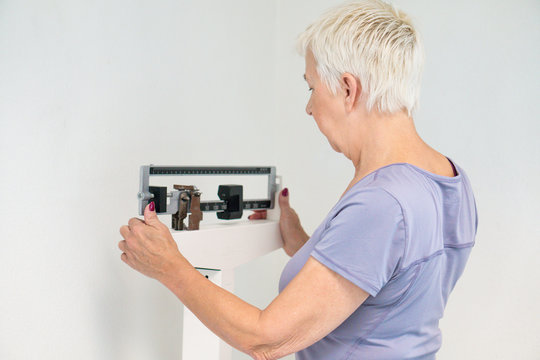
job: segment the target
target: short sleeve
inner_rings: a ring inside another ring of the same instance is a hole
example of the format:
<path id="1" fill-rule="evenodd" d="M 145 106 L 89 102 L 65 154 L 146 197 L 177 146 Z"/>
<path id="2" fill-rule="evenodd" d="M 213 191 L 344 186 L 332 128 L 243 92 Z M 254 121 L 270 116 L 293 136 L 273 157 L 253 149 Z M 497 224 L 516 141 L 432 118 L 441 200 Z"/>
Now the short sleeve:
<path id="1" fill-rule="evenodd" d="M 401 208 L 397 200 L 384 190 L 379 188 L 369 189 L 365 188 L 355 193 L 346 195 L 336 213 L 328 222 L 319 242 L 315 246 L 311 256 L 329 268 L 355 284 L 374 297 L 390 279 L 397 269 L 404 252 L 405 244 L 405 225 Z"/>

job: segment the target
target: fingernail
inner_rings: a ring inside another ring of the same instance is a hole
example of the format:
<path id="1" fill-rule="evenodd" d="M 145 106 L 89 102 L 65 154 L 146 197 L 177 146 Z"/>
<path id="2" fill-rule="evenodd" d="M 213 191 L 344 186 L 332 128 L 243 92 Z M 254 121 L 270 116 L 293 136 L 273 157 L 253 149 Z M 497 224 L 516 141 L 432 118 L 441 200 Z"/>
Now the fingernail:
<path id="1" fill-rule="evenodd" d="M 150 211 L 154 211 L 155 209 L 155 204 L 152 200 L 152 202 L 150 202 L 149 207 Z"/>
<path id="2" fill-rule="evenodd" d="M 282 194 L 282 196 L 286 196 L 284 197 L 288 196 L 288 188 L 284 188 L 286 189 L 283 189 Z"/>

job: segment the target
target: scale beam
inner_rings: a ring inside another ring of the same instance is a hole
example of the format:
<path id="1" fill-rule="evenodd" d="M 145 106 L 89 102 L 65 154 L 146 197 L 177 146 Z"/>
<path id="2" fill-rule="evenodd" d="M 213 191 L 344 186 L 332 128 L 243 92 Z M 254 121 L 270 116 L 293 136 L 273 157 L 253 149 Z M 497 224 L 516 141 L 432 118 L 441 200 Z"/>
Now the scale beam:
<path id="1" fill-rule="evenodd" d="M 212 167 L 208 166 L 166 166 L 146 165 L 140 167 L 140 186 L 138 195 L 139 203 L 139 215 L 143 215 L 145 209 L 149 202 L 154 202 L 156 206 L 156 212 L 161 215 L 169 214 L 173 216 L 171 227 L 176 230 L 198 230 L 203 212 L 217 212 L 217 218 L 228 220 L 241 218 L 244 210 L 273 209 L 275 205 L 275 196 L 277 187 L 276 180 L 276 167 L 246 166 L 241 167 L 225 166 Z M 169 192 L 166 186 L 150 186 L 150 176 L 216 176 L 214 175 L 268 176 L 267 199 L 243 199 L 243 185 L 220 185 L 218 189 L 218 195 L 221 201 L 200 201 L 201 193 L 195 185 L 174 185 L 174 190 Z M 189 225 L 185 226 L 183 221 L 189 214 Z"/>

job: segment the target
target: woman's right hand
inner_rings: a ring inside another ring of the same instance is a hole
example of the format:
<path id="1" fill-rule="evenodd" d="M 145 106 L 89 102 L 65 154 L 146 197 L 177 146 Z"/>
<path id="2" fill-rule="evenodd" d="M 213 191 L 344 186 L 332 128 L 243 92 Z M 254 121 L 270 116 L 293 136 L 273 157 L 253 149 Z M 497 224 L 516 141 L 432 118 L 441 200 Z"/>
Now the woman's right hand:
<path id="1" fill-rule="evenodd" d="M 280 229 L 283 242 L 283 247 L 288 256 L 292 256 L 306 243 L 309 238 L 309 236 L 304 230 L 301 225 L 300 220 L 295 210 L 290 207 L 289 198 L 289 192 L 287 188 L 284 188 L 279 195 L 280 215 Z"/>

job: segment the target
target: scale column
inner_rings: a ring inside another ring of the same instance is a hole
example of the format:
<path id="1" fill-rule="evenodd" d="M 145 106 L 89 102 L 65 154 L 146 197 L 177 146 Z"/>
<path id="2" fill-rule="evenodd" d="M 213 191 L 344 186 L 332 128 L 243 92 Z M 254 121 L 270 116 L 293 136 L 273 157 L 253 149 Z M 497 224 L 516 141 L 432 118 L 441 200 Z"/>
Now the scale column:
<path id="1" fill-rule="evenodd" d="M 232 360 L 232 347 L 223 341 L 206 327 L 188 308 L 184 306 L 182 337 L 182 360 L 197 360 L 201 359 L 210 360 Z M 199 272 L 215 284 L 232 293 L 234 289 L 234 269 L 222 270 L 216 270 L 196 268 Z"/>

